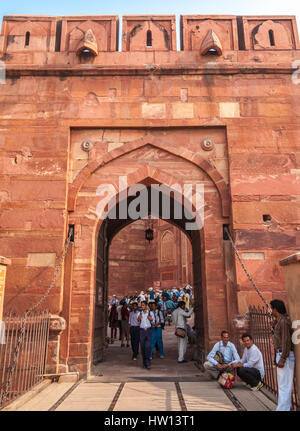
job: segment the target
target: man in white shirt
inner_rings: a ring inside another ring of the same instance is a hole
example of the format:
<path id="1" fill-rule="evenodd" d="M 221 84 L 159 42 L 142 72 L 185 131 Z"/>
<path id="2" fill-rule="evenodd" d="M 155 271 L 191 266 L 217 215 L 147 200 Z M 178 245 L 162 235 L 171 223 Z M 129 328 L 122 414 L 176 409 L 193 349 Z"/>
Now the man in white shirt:
<path id="1" fill-rule="evenodd" d="M 175 327 L 175 329 L 180 328 L 185 330 L 185 334 L 184 338 L 178 337 L 178 363 L 183 363 L 188 362 L 184 359 L 185 351 L 186 353 L 188 339 L 187 334 L 187 326 L 186 319 L 190 317 L 192 317 L 191 316 L 193 312 L 193 308 L 192 307 L 189 311 L 185 311 L 185 302 L 183 301 L 179 301 L 178 305 L 179 305 L 177 309 L 175 310 L 174 311 L 172 316 Z"/>
<path id="2" fill-rule="evenodd" d="M 129 322 L 131 345 L 133 354 L 132 359 L 136 361 L 138 354 L 139 350 L 140 332 L 140 322 L 138 321 L 138 317 L 140 313 L 138 310 L 138 305 L 135 301 L 132 305 L 132 310 L 130 313 L 129 318 Z"/>
<path id="3" fill-rule="evenodd" d="M 221 373 L 226 372 L 232 371 L 231 365 L 235 363 L 240 362 L 240 358 L 234 344 L 229 341 L 230 336 L 227 330 L 223 330 L 221 333 L 221 340 L 215 344 L 213 348 L 207 357 L 207 361 L 203 364 L 204 368 L 211 378 L 217 379 Z M 217 352 L 221 353 L 223 357 L 223 361 L 219 362 L 216 358 L 218 356 Z"/>
<path id="4" fill-rule="evenodd" d="M 242 340 L 245 348 L 241 362 L 233 364 L 233 368 L 236 368 L 238 376 L 247 384 L 250 386 L 253 391 L 259 390 L 263 385 L 261 381 L 263 378 L 265 373 L 264 366 L 263 358 L 262 354 L 258 348 L 254 343 L 251 335 L 246 333 L 242 334 Z"/>
<path id="5" fill-rule="evenodd" d="M 151 359 L 152 359 L 155 346 L 157 344 L 159 352 L 160 358 L 164 358 L 163 344 L 162 335 L 162 325 L 164 325 L 164 319 L 163 312 L 157 307 L 157 303 L 154 301 L 152 306 L 152 310 L 154 315 L 154 318 L 152 322 L 152 333 L 151 354 Z"/>
<path id="6" fill-rule="evenodd" d="M 142 311 L 140 313 L 138 317 L 138 321 L 140 324 L 140 343 L 143 360 L 143 367 L 147 369 L 151 368 L 150 363 L 151 365 L 150 358 L 151 353 L 152 331 L 152 322 L 154 318 L 153 312 L 148 309 L 146 301 L 142 301 L 141 304 Z"/>

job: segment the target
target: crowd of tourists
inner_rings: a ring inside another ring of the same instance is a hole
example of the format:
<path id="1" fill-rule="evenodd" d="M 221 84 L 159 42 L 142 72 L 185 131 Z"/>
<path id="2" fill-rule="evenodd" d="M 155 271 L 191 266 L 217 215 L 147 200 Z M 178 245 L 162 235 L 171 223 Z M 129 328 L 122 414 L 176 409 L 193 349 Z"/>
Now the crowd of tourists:
<path id="1" fill-rule="evenodd" d="M 193 314 L 192 301 L 192 286 L 187 286 L 181 289 L 156 290 L 151 287 L 146 293 L 142 292 L 131 297 L 125 296 L 120 302 L 114 294 L 109 306 L 109 325 L 111 329 L 111 344 L 116 339 L 118 329 L 122 347 L 128 346 L 131 341 L 132 355 L 132 360 L 136 360 L 140 349 L 142 354 L 144 368 L 150 369 L 155 347 L 161 359 L 165 358 L 162 333 L 170 313 L 171 315 L 178 341 L 178 363 L 184 363 L 188 340 L 195 340 L 196 336 L 194 329 L 187 324 L 187 319 Z M 221 338 L 213 347 L 209 353 L 203 365 L 204 371 L 210 378 L 224 381 L 224 376 L 234 376 L 238 376 L 251 390 L 256 391 L 262 389 L 265 370 L 263 355 L 255 344 L 251 334 L 245 332 L 241 338 L 244 349 L 241 359 L 236 347 L 230 340 L 230 333 L 224 329 L 221 333 Z M 275 354 L 274 361 L 276 365 L 278 389 L 278 411 L 291 410 L 291 401 L 295 361 L 292 339 L 292 326 L 283 301 L 275 299 L 270 302 L 270 308 L 272 313 L 273 341 Z"/>
<path id="2" fill-rule="evenodd" d="M 142 291 L 131 296 L 127 295 L 120 300 L 114 294 L 109 302 L 109 308 L 108 321 L 110 329 L 110 337 L 109 342 L 112 343 L 117 339 L 121 340 L 121 347 L 129 347 L 131 344 L 132 354 L 132 360 L 136 361 L 140 348 L 142 356 L 144 368 L 150 369 L 154 350 L 156 348 L 161 359 L 165 358 L 163 343 L 163 337 L 162 332 L 166 324 L 174 323 L 176 334 L 177 328 L 182 330 L 181 335 L 178 335 L 178 363 L 185 363 L 184 355 L 187 349 L 188 339 L 192 342 L 195 338 L 195 333 L 191 327 L 186 323 L 186 319 L 191 316 L 193 312 L 192 303 L 193 299 L 192 286 L 188 285 L 185 287 L 160 290 L 150 287 L 146 292 Z"/>

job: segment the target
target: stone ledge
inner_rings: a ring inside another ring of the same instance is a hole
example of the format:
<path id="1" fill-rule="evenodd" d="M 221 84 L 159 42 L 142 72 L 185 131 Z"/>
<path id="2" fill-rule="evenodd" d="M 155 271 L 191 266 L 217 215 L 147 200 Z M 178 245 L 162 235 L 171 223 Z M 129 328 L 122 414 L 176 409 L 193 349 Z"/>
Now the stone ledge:
<path id="1" fill-rule="evenodd" d="M 64 318 L 58 315 L 51 315 L 50 320 L 50 324 L 49 328 L 50 332 L 56 333 L 60 334 L 62 331 L 66 329 L 66 322 Z"/>
<path id="2" fill-rule="evenodd" d="M 79 381 L 80 375 L 79 377 L 79 372 L 69 372 L 65 373 L 57 373 L 45 374 L 42 376 L 46 379 L 51 380 L 51 382 L 65 383 L 66 382 L 75 382 Z"/>
<path id="3" fill-rule="evenodd" d="M 289 264 L 299 262 L 300 260 L 300 252 L 298 252 L 294 254 L 287 257 L 287 258 L 280 260 L 280 262 L 279 262 L 281 266 L 285 266 Z"/>
<path id="4" fill-rule="evenodd" d="M 93 67 L 77 66 L 49 66 L 27 65 L 14 65 L 6 64 L 6 77 L 23 76 L 82 76 L 129 75 L 139 76 L 158 75 L 206 75 L 211 74 L 215 75 L 252 74 L 291 74 L 296 70 L 290 66 L 292 65 L 267 63 L 260 65 L 248 63 L 238 65 L 234 64 L 224 64 L 215 62 L 197 65 L 193 64 L 171 65 L 162 66 L 154 65 L 151 67 L 119 65 L 113 66 L 102 66 L 94 65 Z"/>
<path id="5" fill-rule="evenodd" d="M 11 259 L 6 258 L 2 256 L 0 256 L 0 264 L 5 265 L 11 265 Z"/>
<path id="6" fill-rule="evenodd" d="M 49 385 L 51 384 L 51 381 L 46 379 L 42 381 L 42 382 L 35 386 L 27 392 L 9 404 L 4 408 L 3 407 L 2 411 L 14 411 L 18 409 L 28 402 L 34 397 L 41 392 Z"/>

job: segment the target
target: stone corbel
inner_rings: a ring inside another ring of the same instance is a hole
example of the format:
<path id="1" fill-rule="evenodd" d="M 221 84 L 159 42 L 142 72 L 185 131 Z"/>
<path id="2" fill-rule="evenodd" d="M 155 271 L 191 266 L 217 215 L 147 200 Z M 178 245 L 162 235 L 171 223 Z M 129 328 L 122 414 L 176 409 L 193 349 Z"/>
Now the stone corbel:
<path id="1" fill-rule="evenodd" d="M 218 37 L 214 32 L 213 30 L 209 30 L 202 43 L 200 50 L 201 55 L 205 55 L 211 51 L 216 51 L 217 55 L 222 55 L 222 45 Z"/>
<path id="2" fill-rule="evenodd" d="M 88 29 L 84 34 L 83 39 L 79 42 L 76 53 L 78 57 L 86 51 L 90 52 L 91 53 L 95 56 L 99 55 L 98 54 L 98 46 L 96 38 L 92 30 Z"/>
<path id="3" fill-rule="evenodd" d="M 47 354 L 47 358 L 46 373 L 58 373 L 66 371 L 66 366 L 59 363 L 60 338 L 61 333 L 67 328 L 66 320 L 62 317 L 58 315 L 51 315 L 50 318 L 49 332 L 49 336 Z"/>
<path id="4" fill-rule="evenodd" d="M 58 315 L 51 315 L 50 319 L 49 334 L 49 336 L 52 332 L 52 335 L 56 336 L 60 335 L 62 331 L 66 329 L 66 322 L 64 318 Z"/>

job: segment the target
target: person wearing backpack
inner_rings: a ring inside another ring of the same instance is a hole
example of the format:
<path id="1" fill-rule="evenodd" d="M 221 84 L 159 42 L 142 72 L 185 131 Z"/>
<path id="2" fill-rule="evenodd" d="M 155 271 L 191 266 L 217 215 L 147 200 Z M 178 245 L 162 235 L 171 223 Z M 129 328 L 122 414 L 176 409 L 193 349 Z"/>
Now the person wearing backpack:
<path id="1" fill-rule="evenodd" d="M 139 313 L 138 320 L 140 324 L 140 343 L 143 360 L 143 368 L 150 370 L 151 368 L 150 356 L 151 356 L 152 331 L 152 323 L 154 316 L 153 312 L 148 309 L 146 301 L 142 301 L 141 304 L 142 311 Z"/>
<path id="2" fill-rule="evenodd" d="M 163 359 L 164 357 L 162 334 L 162 330 L 164 323 L 164 317 L 162 312 L 159 308 L 156 302 L 152 302 L 152 309 L 154 316 L 152 323 L 152 334 L 151 351 L 151 355 L 150 359 L 152 359 L 155 346 L 157 344 L 159 352 L 160 358 Z"/>
<path id="3" fill-rule="evenodd" d="M 132 306 L 132 311 L 130 312 L 129 319 L 130 337 L 131 341 L 132 353 L 133 351 L 132 359 L 136 361 L 139 352 L 140 332 L 140 323 L 138 320 L 139 313 L 138 308 L 138 303 L 133 301 Z"/>

